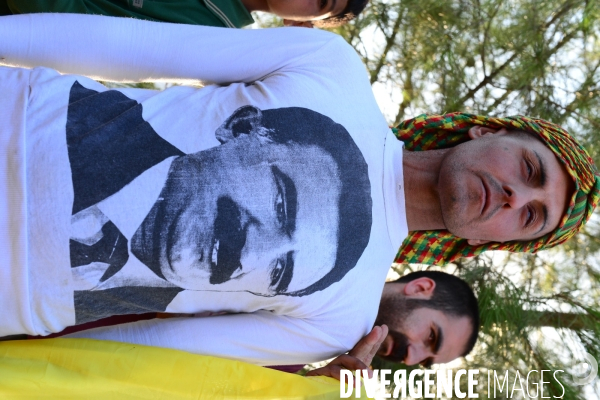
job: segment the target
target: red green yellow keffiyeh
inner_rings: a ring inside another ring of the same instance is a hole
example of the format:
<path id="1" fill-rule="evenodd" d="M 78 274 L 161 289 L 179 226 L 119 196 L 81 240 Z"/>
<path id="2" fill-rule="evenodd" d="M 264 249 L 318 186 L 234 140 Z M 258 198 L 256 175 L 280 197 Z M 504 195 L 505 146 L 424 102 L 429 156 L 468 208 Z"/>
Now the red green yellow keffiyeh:
<path id="1" fill-rule="evenodd" d="M 470 246 L 465 239 L 461 239 L 444 230 L 436 231 L 413 231 L 405 240 L 396 257 L 396 262 L 431 264 L 444 264 L 462 257 L 469 257 L 477 255 L 486 250 L 505 250 L 515 252 L 533 252 L 558 245 L 573 236 L 588 220 L 600 198 L 600 178 L 592 159 L 579 143 L 567 132 L 557 125 L 543 120 L 520 116 L 497 118 L 461 113 L 452 113 L 441 115 L 421 115 L 413 119 L 406 120 L 393 130 L 397 137 L 404 142 L 406 150 L 421 151 L 448 148 L 469 140 L 467 133 L 472 126 L 479 125 L 497 129 L 520 130 L 536 134 L 552 151 L 565 166 L 569 174 L 575 182 L 576 189 L 571 199 L 568 209 L 556 230 L 534 241 L 522 242 L 489 243 L 481 246 Z"/>

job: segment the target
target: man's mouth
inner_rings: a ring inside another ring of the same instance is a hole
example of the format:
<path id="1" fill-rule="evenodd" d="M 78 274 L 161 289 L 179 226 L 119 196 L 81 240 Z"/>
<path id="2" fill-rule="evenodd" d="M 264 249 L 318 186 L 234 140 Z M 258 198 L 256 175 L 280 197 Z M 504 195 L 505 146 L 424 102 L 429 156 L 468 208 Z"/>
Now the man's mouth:
<path id="1" fill-rule="evenodd" d="M 220 197 L 217 201 L 217 214 L 213 228 L 214 236 L 210 252 L 210 265 L 211 273 L 209 281 L 212 284 L 219 284 L 228 281 L 236 270 L 241 269 L 241 253 L 246 241 L 246 230 L 242 225 L 241 216 L 241 212 L 237 204 L 230 197 Z"/>
<path id="2" fill-rule="evenodd" d="M 392 330 L 390 330 L 388 334 L 393 337 L 393 346 L 390 353 L 384 357 L 391 361 L 400 362 L 405 363 L 408 355 L 408 351 L 409 341 L 407 337 L 403 333 Z"/>
<path id="3" fill-rule="evenodd" d="M 481 207 L 480 216 L 483 216 L 487 208 L 488 208 L 487 205 L 489 197 L 489 191 L 483 179 L 481 179 L 482 185 L 482 190 Z"/>
<path id="4" fill-rule="evenodd" d="M 216 239 L 213 239 L 213 243 L 211 253 L 211 265 L 217 265 L 218 263 L 218 252 L 219 248 L 220 240 Z"/>

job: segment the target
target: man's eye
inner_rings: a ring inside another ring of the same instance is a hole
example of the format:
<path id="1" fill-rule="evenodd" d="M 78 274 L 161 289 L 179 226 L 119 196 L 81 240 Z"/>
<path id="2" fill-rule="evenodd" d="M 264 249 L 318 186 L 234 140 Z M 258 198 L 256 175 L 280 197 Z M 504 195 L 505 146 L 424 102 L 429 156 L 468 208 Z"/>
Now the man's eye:
<path id="1" fill-rule="evenodd" d="M 298 205 L 297 202 L 297 193 L 295 185 L 292 179 L 281 171 L 273 164 L 271 168 L 273 176 L 273 180 L 275 187 L 275 195 L 273 201 L 273 212 L 275 220 L 282 232 L 291 237 L 291 236 L 295 230 L 295 223 Z"/>
<path id="2" fill-rule="evenodd" d="M 276 287 L 281 279 L 282 276 L 285 269 L 285 260 L 281 259 L 278 259 L 275 266 L 272 270 L 270 276 L 271 279 L 270 286 L 272 288 Z"/>
<path id="3" fill-rule="evenodd" d="M 531 207 L 527 206 L 526 209 L 526 213 L 527 213 L 526 217 L 526 221 L 525 226 L 530 226 L 534 220 L 535 214 L 534 210 Z"/>
<path id="4" fill-rule="evenodd" d="M 533 172 L 533 168 L 530 162 L 528 161 L 526 161 L 527 175 L 528 180 L 531 179 Z"/>
<path id="5" fill-rule="evenodd" d="M 274 175 L 277 193 L 275 198 L 274 205 L 276 219 L 282 229 L 285 229 L 287 221 L 287 210 L 286 199 L 285 186 L 278 175 Z"/>
<path id="6" fill-rule="evenodd" d="M 275 263 L 270 272 L 270 281 L 269 290 L 274 294 L 286 293 L 293 276 L 294 266 L 294 252 L 290 251 L 284 256 L 278 258 Z"/>
<path id="7" fill-rule="evenodd" d="M 329 0 L 320 0 L 320 9 L 322 10 L 326 8 L 328 1 Z"/>
<path id="8" fill-rule="evenodd" d="M 275 200 L 275 209 L 277 221 L 282 225 L 284 225 L 286 216 L 285 213 L 285 204 L 283 195 L 279 189 Z"/>

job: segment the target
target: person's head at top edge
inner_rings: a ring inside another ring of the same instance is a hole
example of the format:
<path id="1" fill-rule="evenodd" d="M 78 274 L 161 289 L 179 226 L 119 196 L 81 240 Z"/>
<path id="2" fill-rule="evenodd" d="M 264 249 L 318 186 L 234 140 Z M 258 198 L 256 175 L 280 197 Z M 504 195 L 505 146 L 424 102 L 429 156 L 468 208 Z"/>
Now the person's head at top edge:
<path id="1" fill-rule="evenodd" d="M 439 271 L 419 271 L 408 274 L 393 282 L 386 283 L 382 295 L 376 325 L 386 324 L 390 330 L 377 352 L 379 356 L 387 360 L 412 365 L 420 364 L 427 367 L 435 363 L 446 363 L 469 353 L 475 345 L 479 329 L 479 313 L 477 300 L 473 292 L 466 282 L 455 276 Z"/>
<path id="2" fill-rule="evenodd" d="M 443 264 L 458 258 L 472 256 L 487 250 L 501 250 L 532 252 L 560 244 L 575 234 L 586 222 L 598 202 L 600 184 L 594 163 L 582 146 L 562 128 L 546 121 L 521 116 L 504 118 L 495 118 L 459 113 L 437 116 L 422 116 L 406 121 L 395 130 L 399 139 L 405 142 L 405 180 L 408 226 L 410 233 L 399 252 L 396 261 L 430 264 Z M 413 165 L 417 165 L 419 171 L 414 171 Z"/>
<path id="3" fill-rule="evenodd" d="M 174 159 L 160 197 L 132 239 L 132 252 L 158 276 L 185 290 L 244 291 L 263 296 L 287 295 L 302 296 L 321 290 L 338 281 L 354 266 L 368 243 L 372 220 L 370 191 L 367 164 L 348 132 L 329 118 L 311 110 L 296 107 L 262 110 L 252 106 L 245 106 L 236 110 L 216 131 L 216 137 L 222 145 Z"/>
<path id="4" fill-rule="evenodd" d="M 284 25 L 289 26 L 295 26 L 310 27 L 315 26 L 321 28 L 333 28 L 338 27 L 350 21 L 363 11 L 369 0 L 241 0 L 249 11 L 261 11 L 275 14 L 283 19 Z"/>

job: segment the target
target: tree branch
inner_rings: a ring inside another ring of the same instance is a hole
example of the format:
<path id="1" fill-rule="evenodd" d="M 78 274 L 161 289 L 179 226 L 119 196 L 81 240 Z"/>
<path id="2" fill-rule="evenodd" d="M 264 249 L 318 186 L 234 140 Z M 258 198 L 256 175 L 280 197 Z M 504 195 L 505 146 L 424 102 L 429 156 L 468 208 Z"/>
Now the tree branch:
<path id="1" fill-rule="evenodd" d="M 475 88 L 471 89 L 453 105 L 453 109 L 461 108 L 466 101 L 474 97 L 474 96 L 478 91 L 492 82 L 494 78 L 516 59 L 521 53 L 520 51 L 515 51 L 513 55 L 501 65 L 495 69 L 480 82 Z M 545 30 L 557 20 L 575 6 L 578 2 L 574 1 L 568 1 L 563 6 L 550 20 L 545 23 L 542 29 Z M 574 29 L 563 37 L 557 45 L 545 55 L 545 61 L 554 54 L 567 43 L 577 34 L 578 30 Z"/>
<path id="2" fill-rule="evenodd" d="M 390 36 L 386 38 L 386 44 L 382 53 L 375 68 L 371 71 L 370 76 L 370 83 L 373 84 L 378 80 L 379 74 L 387 58 L 387 54 L 395 43 L 395 39 L 400 27 L 402 16 L 399 12 L 396 20 L 392 29 L 392 32 Z"/>
<path id="3" fill-rule="evenodd" d="M 566 328 L 574 330 L 582 330 L 586 329 L 593 330 L 600 322 L 592 316 L 588 314 L 568 313 L 545 311 L 525 311 L 524 320 L 529 321 L 529 326 L 538 327 Z"/>

